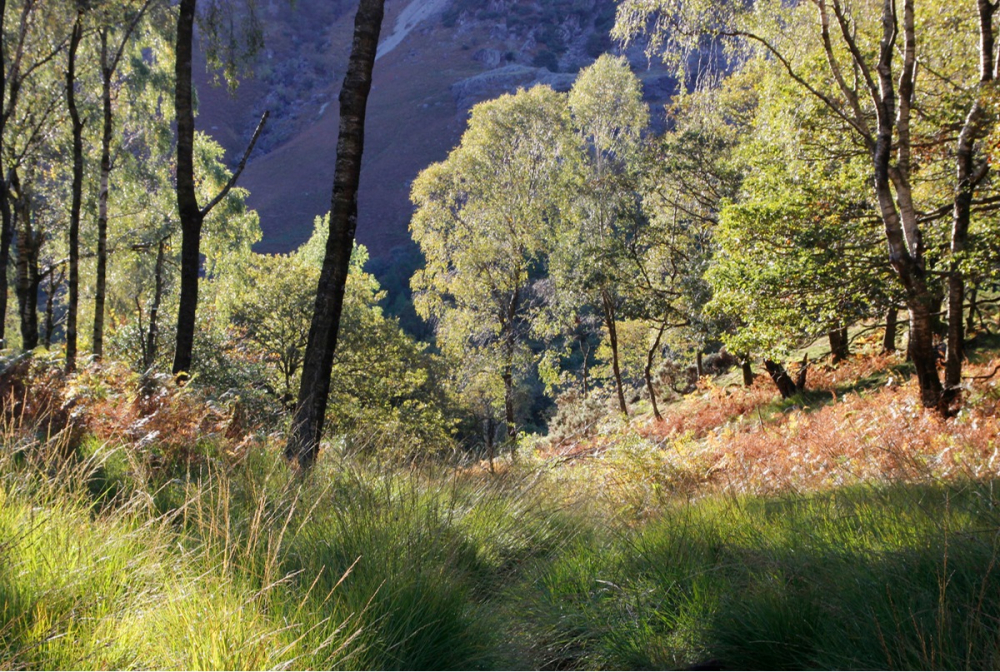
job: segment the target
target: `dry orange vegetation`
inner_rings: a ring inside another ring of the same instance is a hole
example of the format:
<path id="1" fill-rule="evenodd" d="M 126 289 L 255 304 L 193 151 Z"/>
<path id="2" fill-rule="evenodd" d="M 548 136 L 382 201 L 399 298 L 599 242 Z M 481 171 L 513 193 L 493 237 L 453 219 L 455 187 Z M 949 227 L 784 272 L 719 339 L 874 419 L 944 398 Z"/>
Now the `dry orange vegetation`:
<path id="1" fill-rule="evenodd" d="M 801 399 L 783 403 L 766 375 L 759 375 L 751 388 L 734 385 L 721 387 L 704 380 L 696 392 L 664 408 L 664 420 L 634 419 L 629 425 L 581 442 L 544 446 L 541 451 L 544 457 L 564 460 L 591 474 L 606 486 L 620 485 L 630 479 L 652 479 L 674 494 L 704 494 L 712 490 L 759 494 L 786 491 L 815 491 L 859 482 L 994 477 L 1000 472 L 1000 377 L 968 381 L 960 414 L 948 420 L 919 406 L 916 381 L 898 372 L 904 363 L 901 356 L 857 357 L 836 367 L 820 366 L 810 370 L 808 390 Z M 988 376 L 1000 361 L 968 365 L 966 377 Z"/>
<path id="2" fill-rule="evenodd" d="M 167 375 L 144 379 L 120 364 L 96 365 L 81 370 L 77 376 L 69 377 L 47 360 L 35 358 L 17 362 L 0 373 L 0 396 L 5 434 L 9 438 L 24 434 L 42 434 L 38 438 L 67 452 L 74 450 L 85 437 L 90 437 L 102 444 L 142 451 L 155 451 L 153 464 L 182 463 L 200 460 L 199 445 L 207 440 L 223 445 L 228 455 L 245 438 L 238 415 L 233 409 L 210 402 L 198 391 L 177 387 Z"/>

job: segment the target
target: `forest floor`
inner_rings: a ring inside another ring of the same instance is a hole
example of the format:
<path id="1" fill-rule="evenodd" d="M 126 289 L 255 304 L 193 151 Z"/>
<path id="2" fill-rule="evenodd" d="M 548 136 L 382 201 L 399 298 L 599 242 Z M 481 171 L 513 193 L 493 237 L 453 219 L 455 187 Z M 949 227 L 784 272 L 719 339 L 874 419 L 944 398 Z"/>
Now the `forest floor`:
<path id="1" fill-rule="evenodd" d="M 626 422 L 613 413 L 572 432 L 526 440 L 517 459 L 458 467 L 386 468 L 327 451 L 306 478 L 283 463 L 279 437 L 246 433 L 226 406 L 165 383 L 138 394 L 139 379 L 114 364 L 67 378 L 43 360 L 7 362 L 0 379 L 4 401 L 0 462 L 0 668 L 623 669 L 1000 668 L 1000 493 L 996 493 L 1000 391 L 995 372 L 1000 343 L 982 338 L 966 372 L 970 378 L 960 414 L 947 420 L 919 408 L 907 363 L 898 355 L 861 354 L 840 365 L 813 364 L 808 392 L 784 402 L 763 378 L 747 389 L 724 378 L 701 381 L 696 391 L 665 403 L 661 422 L 639 412 Z"/>

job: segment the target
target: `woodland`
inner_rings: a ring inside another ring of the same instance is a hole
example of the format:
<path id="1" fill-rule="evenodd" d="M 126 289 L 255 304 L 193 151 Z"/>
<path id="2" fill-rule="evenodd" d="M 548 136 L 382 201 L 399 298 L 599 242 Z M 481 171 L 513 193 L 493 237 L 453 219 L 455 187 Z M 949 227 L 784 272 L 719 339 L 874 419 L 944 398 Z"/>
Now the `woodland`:
<path id="1" fill-rule="evenodd" d="M 251 78 L 267 37 L 263 8 L 251 0 L 0 0 L 0 669 L 997 669 L 1000 665 L 1000 461 L 1000 180 L 994 180 L 1000 136 L 998 5 L 986 0 L 618 0 L 614 16 L 592 2 L 447 2 L 437 19 L 445 30 L 509 13 L 522 28 L 537 21 L 534 67 L 557 71 L 566 48 L 558 17 L 610 29 L 585 41 L 588 61 L 565 91 L 539 83 L 472 106 L 458 145 L 412 180 L 410 232 L 418 257 L 390 271 L 356 241 L 366 111 L 386 9 L 385 0 L 359 0 L 344 73 L 330 207 L 304 244 L 283 254 L 260 254 L 261 223 L 239 181 L 268 125 L 268 111 L 246 133 L 244 152 L 232 157 L 199 125 L 196 73 L 201 52 L 216 85 L 234 90 Z M 668 70 L 678 85 L 662 120 L 649 107 L 635 50 Z"/>

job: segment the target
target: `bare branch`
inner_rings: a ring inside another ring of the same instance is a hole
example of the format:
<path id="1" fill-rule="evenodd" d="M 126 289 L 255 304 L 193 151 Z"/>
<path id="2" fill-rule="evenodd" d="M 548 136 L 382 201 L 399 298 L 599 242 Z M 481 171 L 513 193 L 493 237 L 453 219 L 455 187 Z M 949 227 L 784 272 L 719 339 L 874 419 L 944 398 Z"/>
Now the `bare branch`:
<path id="1" fill-rule="evenodd" d="M 217 196 L 204 207 L 201 210 L 202 217 L 206 217 L 213 208 L 226 197 L 242 173 L 269 116 L 269 111 L 265 111 L 239 164 L 230 179 Z"/>

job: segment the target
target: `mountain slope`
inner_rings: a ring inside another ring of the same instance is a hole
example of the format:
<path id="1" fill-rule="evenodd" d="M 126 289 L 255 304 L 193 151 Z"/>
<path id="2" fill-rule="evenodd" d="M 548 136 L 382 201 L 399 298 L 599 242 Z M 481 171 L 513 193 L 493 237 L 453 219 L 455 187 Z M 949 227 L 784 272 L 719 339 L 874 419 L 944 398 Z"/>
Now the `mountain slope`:
<path id="1" fill-rule="evenodd" d="M 409 187 L 418 172 L 431 163 L 443 159 L 459 139 L 472 104 L 542 81 L 564 91 L 571 85 L 576 72 L 612 46 L 608 33 L 614 21 L 613 0 L 387 0 L 385 23 L 370 102 L 359 209 L 358 239 L 378 258 L 408 241 Z M 233 159 L 237 157 L 263 109 L 271 109 L 272 120 L 240 183 L 251 191 L 250 205 L 259 211 L 265 236 L 260 251 L 286 251 L 303 242 L 311 232 L 314 217 L 328 211 L 337 138 L 337 96 L 350 44 L 354 6 L 346 0 L 298 0 L 293 10 L 283 9 L 273 0 L 266 8 L 267 48 L 256 67 L 256 78 L 244 82 L 233 99 L 222 89 L 208 85 L 209 76 L 202 73 L 199 126 L 222 142 Z M 649 68 L 642 72 L 651 101 L 662 102 L 672 91 L 672 80 Z"/>

